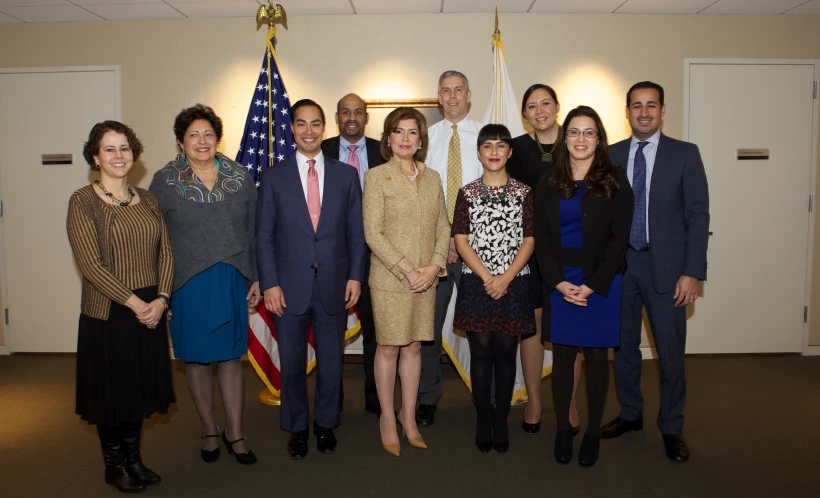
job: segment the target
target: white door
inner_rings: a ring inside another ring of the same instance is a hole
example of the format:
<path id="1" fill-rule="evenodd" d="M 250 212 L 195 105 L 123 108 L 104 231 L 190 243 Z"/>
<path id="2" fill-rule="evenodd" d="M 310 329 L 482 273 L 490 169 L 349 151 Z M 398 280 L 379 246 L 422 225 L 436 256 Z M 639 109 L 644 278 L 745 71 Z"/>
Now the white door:
<path id="1" fill-rule="evenodd" d="M 711 220 L 708 256 L 708 281 L 703 284 L 703 295 L 689 311 L 687 353 L 744 353 L 799 352 L 803 349 L 805 291 L 807 278 L 809 215 L 815 102 L 813 98 L 814 64 L 695 64 L 689 66 L 687 140 L 699 145 L 709 184 Z M 769 160 L 737 160 L 737 149 L 769 149 Z"/>
<path id="2" fill-rule="evenodd" d="M 52 72 L 0 72 L 0 198 L 3 202 L 3 216 L 0 220 L 3 246 L 0 252 L 5 274 L 4 289 L 5 305 L 9 311 L 9 352 L 75 352 L 80 303 L 81 280 L 66 236 L 66 216 L 69 197 L 77 189 L 88 184 L 92 175 L 82 155 L 82 148 L 92 126 L 97 122 L 118 117 L 119 101 L 118 79 L 114 67 L 103 70 L 56 70 Z M 42 165 L 41 154 L 73 153 L 73 165 Z"/>

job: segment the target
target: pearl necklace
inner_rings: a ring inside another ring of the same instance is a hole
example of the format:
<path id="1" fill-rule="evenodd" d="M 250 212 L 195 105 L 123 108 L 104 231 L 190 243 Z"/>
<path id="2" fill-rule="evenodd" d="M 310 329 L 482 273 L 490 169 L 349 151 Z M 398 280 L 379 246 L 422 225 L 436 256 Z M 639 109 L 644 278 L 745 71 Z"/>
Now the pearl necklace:
<path id="1" fill-rule="evenodd" d="M 416 162 L 413 162 L 413 166 L 414 168 L 415 174 L 411 176 L 409 175 L 405 175 L 411 183 L 415 181 L 419 174 L 419 171 L 415 163 Z"/>

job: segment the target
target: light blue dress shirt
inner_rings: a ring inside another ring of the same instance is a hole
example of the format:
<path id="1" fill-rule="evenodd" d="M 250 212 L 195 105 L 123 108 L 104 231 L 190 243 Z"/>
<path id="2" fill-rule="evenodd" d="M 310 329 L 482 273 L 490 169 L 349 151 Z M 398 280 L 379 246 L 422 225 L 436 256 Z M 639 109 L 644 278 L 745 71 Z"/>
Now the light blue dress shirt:
<path id="1" fill-rule="evenodd" d="M 643 153 L 645 157 L 647 169 L 646 174 L 646 184 L 645 188 L 647 201 L 646 204 L 646 226 L 647 242 L 649 242 L 650 233 L 649 228 L 649 201 L 651 180 L 660 137 L 660 130 L 646 140 L 650 143 L 643 147 Z M 627 168 L 627 175 L 631 186 L 633 181 L 634 161 L 640 140 L 633 135 L 630 144 Z"/>
<path id="2" fill-rule="evenodd" d="M 350 152 L 348 148 L 350 145 L 355 145 L 358 147 L 355 153 L 359 160 L 360 168 L 360 173 L 359 178 L 362 191 L 364 187 L 364 174 L 368 169 L 368 162 L 366 144 L 366 137 L 364 136 L 354 144 L 352 144 L 340 135 L 340 140 L 339 161 L 349 164 L 348 160 Z"/>

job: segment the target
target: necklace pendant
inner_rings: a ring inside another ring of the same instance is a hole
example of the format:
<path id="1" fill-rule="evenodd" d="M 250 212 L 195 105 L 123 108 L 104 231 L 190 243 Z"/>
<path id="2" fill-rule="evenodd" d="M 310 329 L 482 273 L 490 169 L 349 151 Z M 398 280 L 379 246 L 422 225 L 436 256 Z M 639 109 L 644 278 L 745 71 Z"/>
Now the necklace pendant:
<path id="1" fill-rule="evenodd" d="M 544 152 L 542 155 L 542 162 L 551 162 L 552 160 L 552 153 L 550 152 Z"/>
<path id="2" fill-rule="evenodd" d="M 128 202 L 120 201 L 119 204 L 119 206 L 124 207 L 128 206 L 129 204 Z"/>

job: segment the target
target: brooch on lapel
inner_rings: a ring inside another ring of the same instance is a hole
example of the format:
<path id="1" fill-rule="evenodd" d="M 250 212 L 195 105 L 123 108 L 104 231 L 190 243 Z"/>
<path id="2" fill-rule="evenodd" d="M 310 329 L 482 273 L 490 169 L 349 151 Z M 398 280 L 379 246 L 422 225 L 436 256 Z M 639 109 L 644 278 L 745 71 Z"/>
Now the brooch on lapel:
<path id="1" fill-rule="evenodd" d="M 392 177 L 385 177 L 384 180 L 387 181 L 392 181 Z"/>

